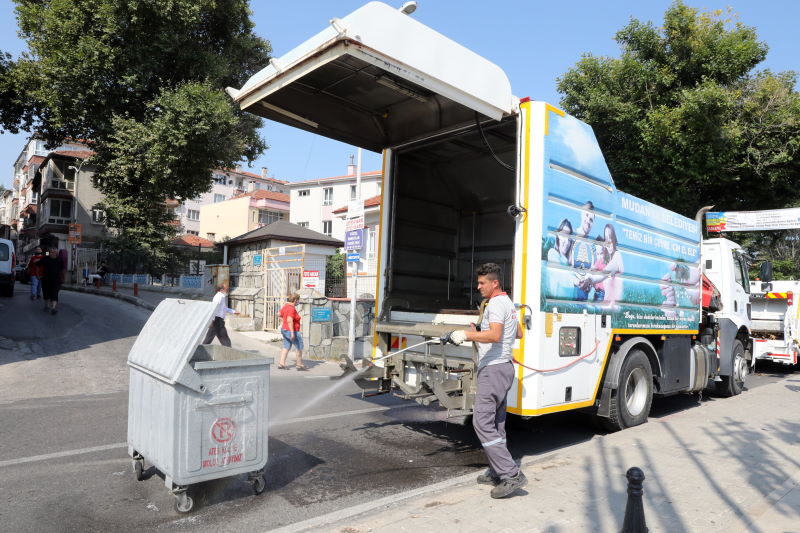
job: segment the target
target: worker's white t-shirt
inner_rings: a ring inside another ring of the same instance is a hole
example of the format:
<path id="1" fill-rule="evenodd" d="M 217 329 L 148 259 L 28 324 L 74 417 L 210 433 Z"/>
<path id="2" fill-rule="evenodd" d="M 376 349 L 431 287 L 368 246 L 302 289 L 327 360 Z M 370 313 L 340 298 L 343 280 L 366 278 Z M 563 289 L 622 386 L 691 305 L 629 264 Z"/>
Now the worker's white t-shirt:
<path id="1" fill-rule="evenodd" d="M 503 334 L 500 342 L 492 343 L 477 343 L 478 357 L 478 369 L 482 368 L 488 365 L 504 363 L 512 361 L 512 350 L 516 337 L 518 320 L 515 306 L 506 293 L 502 293 L 490 299 L 485 309 L 480 326 L 481 331 L 488 331 L 491 323 L 503 323 Z"/>
<path id="2" fill-rule="evenodd" d="M 235 313 L 236 311 L 226 306 L 226 298 L 227 294 L 222 292 L 217 292 L 213 298 L 213 303 L 217 304 L 215 312 L 215 317 L 224 319 L 227 313 Z"/>

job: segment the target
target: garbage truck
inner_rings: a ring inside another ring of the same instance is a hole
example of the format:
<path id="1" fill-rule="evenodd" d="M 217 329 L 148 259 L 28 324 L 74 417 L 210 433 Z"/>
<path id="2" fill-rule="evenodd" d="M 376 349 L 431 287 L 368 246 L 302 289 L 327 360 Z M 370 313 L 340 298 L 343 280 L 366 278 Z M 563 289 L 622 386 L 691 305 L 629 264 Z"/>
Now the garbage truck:
<path id="1" fill-rule="evenodd" d="M 752 321 L 753 353 L 755 361 L 763 360 L 788 365 L 797 365 L 800 348 L 800 307 L 796 298 L 800 295 L 800 280 L 772 280 L 772 269 L 771 262 L 766 262 L 761 265 L 759 280 L 751 282 L 750 296 L 752 311 L 751 317 Z"/>
<path id="2" fill-rule="evenodd" d="M 701 219 L 688 218 L 616 189 L 591 126 L 548 103 L 514 95 L 507 75 L 496 65 L 389 5 L 372 1 L 347 16 L 332 19 L 328 27 L 268 65 L 239 88 L 226 89 L 241 109 L 268 119 L 383 154 L 373 365 L 361 370 L 359 385 L 375 393 L 394 393 L 425 405 L 436 404 L 456 415 L 472 411 L 477 375 L 473 347 L 438 344 L 441 335 L 477 321 L 479 305 L 475 269 L 486 261 L 502 266 L 502 285 L 518 307 L 525 332 L 513 348 L 517 377 L 508 395 L 508 412 L 527 417 L 576 409 L 587 410 L 613 430 L 645 423 L 653 397 L 713 390 L 727 396 L 741 393 L 752 358 L 746 259 L 739 245 L 724 238 L 702 240 Z"/>

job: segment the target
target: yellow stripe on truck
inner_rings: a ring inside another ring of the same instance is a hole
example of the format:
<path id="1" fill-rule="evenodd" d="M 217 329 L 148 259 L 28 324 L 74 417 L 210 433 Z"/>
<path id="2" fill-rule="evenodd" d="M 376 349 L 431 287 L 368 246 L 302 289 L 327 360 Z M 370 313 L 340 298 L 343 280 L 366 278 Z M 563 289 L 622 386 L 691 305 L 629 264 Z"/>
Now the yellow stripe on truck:
<path id="1" fill-rule="evenodd" d="M 768 292 L 770 293 L 766 293 L 766 298 L 775 299 L 787 299 L 788 297 L 788 293 L 784 292 Z"/>
<path id="2" fill-rule="evenodd" d="M 523 103 L 520 107 L 525 121 L 524 147 L 523 186 L 522 207 L 526 210 L 522 224 L 522 256 L 521 285 L 519 294 L 522 294 L 523 302 L 527 294 L 527 268 L 528 244 L 529 204 L 530 156 L 530 135 L 531 125 L 530 111 L 531 101 Z M 521 410 L 523 403 L 523 368 L 518 365 L 517 382 L 517 405 L 516 409 Z M 519 357 L 516 359 L 524 364 L 525 358 L 525 332 L 523 332 L 523 337 L 519 342 Z M 523 316 L 525 311 L 523 307 L 520 311 Z M 510 405 L 506 410 L 512 412 Z"/>

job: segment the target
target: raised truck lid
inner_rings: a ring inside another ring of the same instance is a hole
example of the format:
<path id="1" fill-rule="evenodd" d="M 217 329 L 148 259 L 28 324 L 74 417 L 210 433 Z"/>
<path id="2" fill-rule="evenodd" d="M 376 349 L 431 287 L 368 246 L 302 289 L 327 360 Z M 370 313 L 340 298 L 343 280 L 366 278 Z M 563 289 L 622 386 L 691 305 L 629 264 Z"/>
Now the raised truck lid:
<path id="1" fill-rule="evenodd" d="M 269 65 L 250 78 L 241 89 L 227 88 L 228 92 L 242 109 L 266 118 L 377 152 L 443 131 L 474 124 L 476 112 L 495 120 L 516 112 L 518 101 L 512 94 L 509 79 L 498 66 L 396 9 L 381 2 L 370 2 L 342 19 L 332 18 L 330 26 L 281 57 L 271 59 Z"/>
<path id="2" fill-rule="evenodd" d="M 189 364 L 210 323 L 214 316 L 216 306 L 213 302 L 176 299 L 165 299 L 155 309 L 138 336 L 128 355 L 128 365 L 171 384 L 181 383 L 195 390 L 201 390 L 199 378 Z"/>

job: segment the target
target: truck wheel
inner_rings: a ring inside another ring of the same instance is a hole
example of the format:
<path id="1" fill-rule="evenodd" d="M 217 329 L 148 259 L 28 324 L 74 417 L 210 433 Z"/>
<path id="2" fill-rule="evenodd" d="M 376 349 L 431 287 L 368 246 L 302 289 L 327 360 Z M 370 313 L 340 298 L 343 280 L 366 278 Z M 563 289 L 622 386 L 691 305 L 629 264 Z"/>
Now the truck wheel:
<path id="1" fill-rule="evenodd" d="M 646 422 L 650 411 L 653 393 L 653 381 L 651 365 L 647 356 L 642 350 L 634 349 L 627 356 L 620 371 L 619 384 L 611 399 L 610 414 L 606 424 L 607 429 L 614 431 L 642 424 Z"/>
<path id="2" fill-rule="evenodd" d="M 722 376 L 722 381 L 716 383 L 716 387 L 717 393 L 724 397 L 729 397 L 737 395 L 742 392 L 748 371 L 748 364 L 746 360 L 743 346 L 740 340 L 736 340 L 733 345 L 732 356 L 733 361 L 732 376 Z"/>

